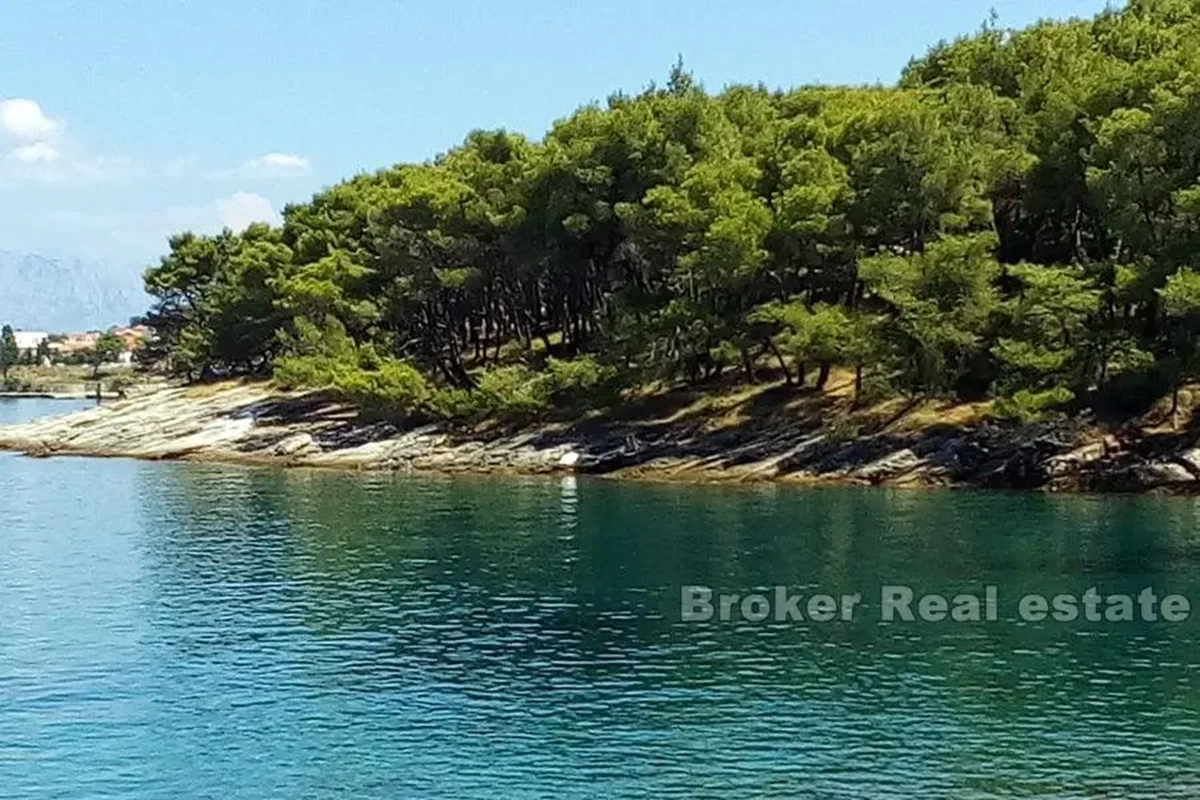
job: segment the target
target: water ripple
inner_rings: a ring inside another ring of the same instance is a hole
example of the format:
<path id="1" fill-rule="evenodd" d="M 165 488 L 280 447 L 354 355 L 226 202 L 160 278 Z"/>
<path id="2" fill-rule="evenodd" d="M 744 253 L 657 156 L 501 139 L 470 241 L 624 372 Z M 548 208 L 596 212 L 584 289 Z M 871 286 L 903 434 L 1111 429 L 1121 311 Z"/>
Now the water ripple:
<path id="1" fill-rule="evenodd" d="M 952 589 L 991 581 L 1011 591 L 1092 582 L 1115 587 L 1147 582 L 1195 591 L 1196 505 L 1186 502 L 840 491 L 743 491 L 542 480 L 410 479 L 163 464 L 3 458 L 0 481 L 23 490 L 0 498 L 0 786 L 12 797 L 470 797 L 1061 798 L 1198 796 L 1200 638 L 1195 626 L 882 625 L 870 619 L 843 625 L 682 623 L 676 606 L 681 585 L 703 584 L 744 592 L 778 583 L 837 593 L 896 580 Z"/>

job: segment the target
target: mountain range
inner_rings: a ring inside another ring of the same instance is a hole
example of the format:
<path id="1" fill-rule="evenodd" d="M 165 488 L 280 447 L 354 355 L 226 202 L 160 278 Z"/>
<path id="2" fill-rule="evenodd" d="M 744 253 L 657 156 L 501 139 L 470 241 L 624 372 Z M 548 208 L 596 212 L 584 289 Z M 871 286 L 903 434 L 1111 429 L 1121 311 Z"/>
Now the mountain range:
<path id="1" fill-rule="evenodd" d="M 0 251 L 0 324 L 11 324 L 15 329 L 60 332 L 106 329 L 111 326 L 127 324 L 130 318 L 145 313 L 151 300 L 143 291 L 140 270 L 84 262 L 76 259 L 57 259 L 35 254 L 23 254 Z"/>

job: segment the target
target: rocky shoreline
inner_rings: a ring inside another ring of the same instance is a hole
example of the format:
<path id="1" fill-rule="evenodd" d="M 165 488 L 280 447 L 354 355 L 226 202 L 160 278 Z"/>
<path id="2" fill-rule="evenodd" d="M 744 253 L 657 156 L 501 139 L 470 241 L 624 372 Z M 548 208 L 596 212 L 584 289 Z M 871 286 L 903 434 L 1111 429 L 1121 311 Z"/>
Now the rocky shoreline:
<path id="1" fill-rule="evenodd" d="M 1111 431 L 1085 420 L 1012 427 L 987 424 L 966 426 L 934 425 L 915 432 L 874 432 L 843 436 L 810 420 L 763 415 L 739 425 L 713 428 L 698 421 L 594 421 L 487 435 L 470 435 L 430 425 L 401 428 L 391 424 L 363 422 L 354 410 L 319 394 L 283 394 L 262 383 L 230 383 L 165 389 L 70 414 L 0 428 L 0 448 L 35 456 L 74 455 L 215 461 L 347 469 L 531 474 L 586 473 L 655 480 L 820 483 L 929 487 L 970 486 L 1032 490 L 1200 493 L 1200 439 L 1195 432 L 1151 433 L 1139 428 Z"/>
<path id="2" fill-rule="evenodd" d="M 24 391 L 0 392 L 0 399 L 36 399 L 59 400 L 92 400 L 97 398 L 95 392 L 79 391 L 65 392 L 39 391 Z M 117 400 L 122 398 L 119 393 L 109 392 L 104 392 L 100 395 L 102 400 Z"/>

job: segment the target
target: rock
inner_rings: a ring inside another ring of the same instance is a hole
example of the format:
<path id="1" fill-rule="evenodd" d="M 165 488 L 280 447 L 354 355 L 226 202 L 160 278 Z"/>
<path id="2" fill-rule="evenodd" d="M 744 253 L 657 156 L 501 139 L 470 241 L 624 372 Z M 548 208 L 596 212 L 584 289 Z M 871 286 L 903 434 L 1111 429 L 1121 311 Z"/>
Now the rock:
<path id="1" fill-rule="evenodd" d="M 770 420 L 735 430 L 713 430 L 690 423 L 660 427 L 603 423 L 571 428 L 542 428 L 478 437 L 433 423 L 416 427 L 364 423 L 352 410 L 319 396 L 282 394 L 266 383 L 234 383 L 172 388 L 63 416 L 0 427 L 0 447 L 43 455 L 67 453 L 261 462 L 359 469 L 545 473 L 612 473 L 700 480 L 776 479 L 812 483 L 848 482 L 899 485 L 968 484 L 1007 488 L 1146 490 L 1160 488 L 1200 491 L 1200 449 L 1194 441 L 1165 452 L 1160 440 L 1153 448 L 1136 438 L 1095 440 L 1094 427 L 1083 430 L 1075 425 L 940 427 L 934 431 L 861 433 L 851 438 L 830 435 L 828 430 Z"/>
<path id="2" fill-rule="evenodd" d="M 1030 447 L 1021 447 L 1015 451 L 1005 451 L 997 454 L 981 465 L 973 477 L 974 481 L 980 485 L 992 488 L 1013 488 L 1030 489 L 1042 486 L 1046 479 L 1044 464 L 1036 450 Z"/>
<path id="3" fill-rule="evenodd" d="M 989 460 L 990 450 L 987 443 L 974 440 L 969 435 L 946 441 L 943 446 L 927 457 L 928 461 L 954 480 L 972 480 L 984 464 Z"/>
<path id="4" fill-rule="evenodd" d="M 310 433 L 299 433 L 288 437 L 276 444 L 273 450 L 274 455 L 285 457 L 299 455 L 314 450 L 320 449 Z"/>
<path id="5" fill-rule="evenodd" d="M 1186 467 L 1196 476 L 1200 476 L 1200 448 L 1196 448 L 1184 452 L 1176 456 L 1176 460 Z"/>
<path id="6" fill-rule="evenodd" d="M 1046 465 L 1046 472 L 1051 477 L 1058 477 L 1077 472 L 1083 467 L 1105 457 L 1107 450 L 1105 442 L 1095 442 L 1081 447 L 1067 453 L 1050 458 Z"/>
<path id="7" fill-rule="evenodd" d="M 923 459 L 910 449 L 906 448 L 890 454 L 871 463 L 852 471 L 850 477 L 876 483 L 895 478 L 910 472 L 923 464 Z"/>
<path id="8" fill-rule="evenodd" d="M 1195 475 L 1182 465 L 1171 462 L 1148 462 L 1135 468 L 1134 472 L 1140 485 L 1146 488 L 1153 488 L 1166 485 L 1194 483 L 1197 479 Z"/>

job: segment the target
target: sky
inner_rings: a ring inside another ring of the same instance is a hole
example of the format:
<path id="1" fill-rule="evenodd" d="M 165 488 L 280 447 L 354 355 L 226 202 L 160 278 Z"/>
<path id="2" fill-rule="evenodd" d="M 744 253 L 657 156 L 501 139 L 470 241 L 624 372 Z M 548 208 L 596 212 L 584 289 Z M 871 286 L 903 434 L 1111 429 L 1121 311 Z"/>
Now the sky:
<path id="1" fill-rule="evenodd" d="M 284 204 L 307 200 L 315 191 L 361 171 L 430 158 L 459 142 L 471 129 L 503 127 L 537 137 L 578 106 L 663 81 L 677 56 L 710 91 L 735 83 L 763 83 L 772 88 L 818 83 L 892 83 L 910 58 L 940 40 L 976 31 L 994 8 L 1003 26 L 1020 26 L 1044 17 L 1090 16 L 1108 5 L 1102 0 L 745 0 L 737 3 L 711 0 L 513 0 L 509 2 L 384 0 L 103 0 L 4 0 L 0 13 L 0 250 L 78 258 L 139 272 L 163 253 L 168 234 L 185 228 L 208 233 L 262 219 L 275 222 Z"/>

